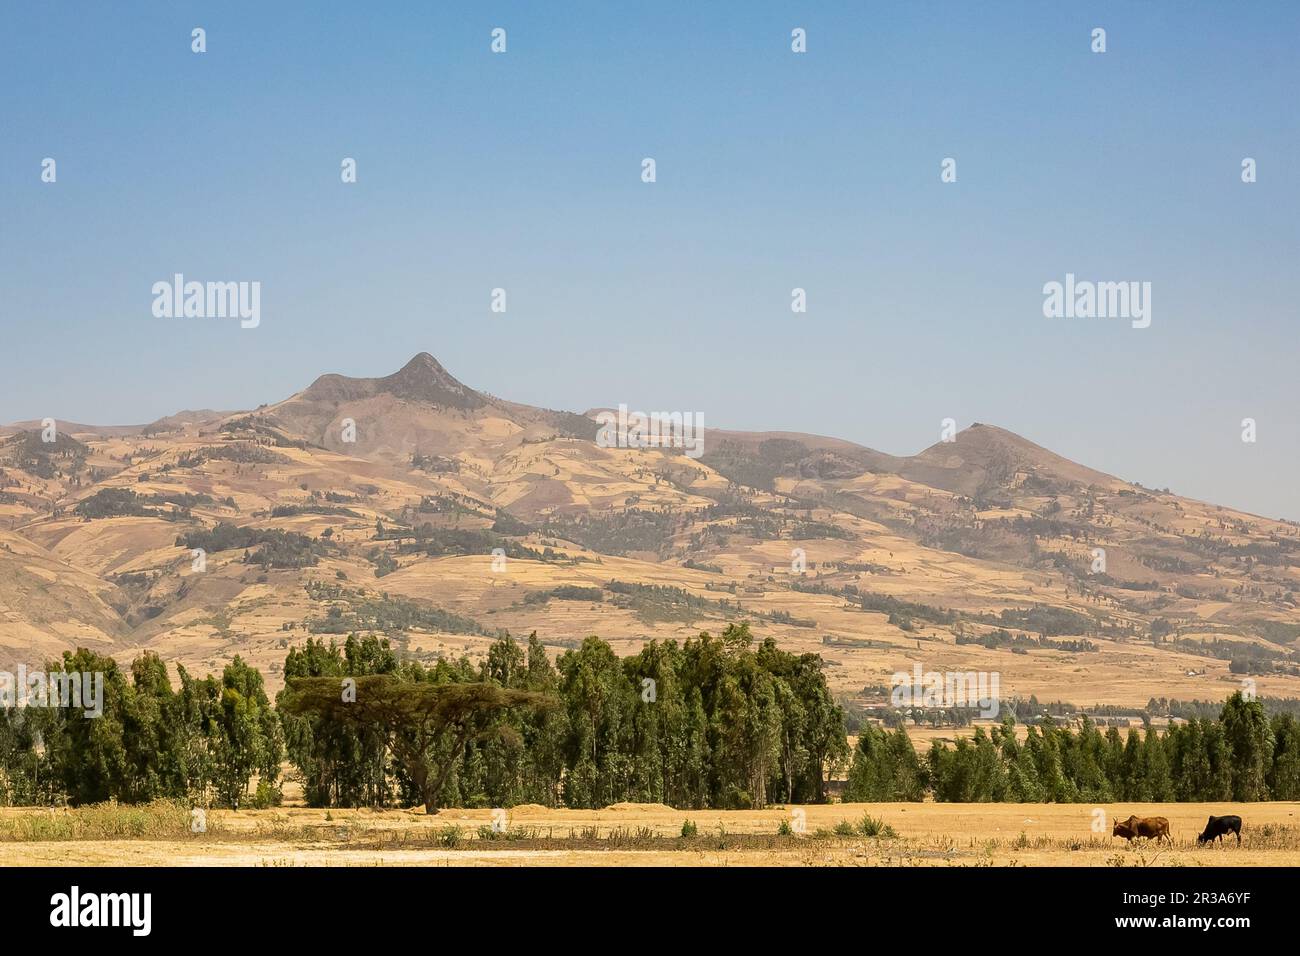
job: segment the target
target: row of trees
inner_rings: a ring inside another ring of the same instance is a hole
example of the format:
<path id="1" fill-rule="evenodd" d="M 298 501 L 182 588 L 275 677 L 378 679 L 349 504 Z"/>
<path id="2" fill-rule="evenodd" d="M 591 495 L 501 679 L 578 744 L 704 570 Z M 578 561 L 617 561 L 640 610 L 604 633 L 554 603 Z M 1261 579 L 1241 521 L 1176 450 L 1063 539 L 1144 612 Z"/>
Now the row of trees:
<path id="1" fill-rule="evenodd" d="M 112 660 L 84 651 L 66 655 L 56 670 L 105 674 L 104 716 L 86 719 L 77 708 L 25 708 L 0 712 L 0 803 L 49 803 L 62 794 L 73 803 L 177 797 L 222 807 L 275 802 L 282 758 L 295 766 L 310 804 L 326 806 L 506 806 L 529 802 L 595 808 L 622 801 L 661 802 L 684 808 L 763 806 L 773 801 L 812 802 L 825 800 L 824 780 L 849 757 L 842 710 L 829 693 L 818 655 L 790 655 L 768 640 L 756 644 L 746 624 L 678 643 L 650 642 L 635 656 L 620 659 L 609 644 L 592 636 L 553 663 L 534 634 L 523 647 L 508 636 L 493 643 L 483 663 L 399 661 L 386 640 L 349 636 L 342 646 L 313 639 L 287 653 L 285 686 L 272 710 L 259 673 L 236 657 L 219 679 L 196 680 L 180 669 L 180 690 L 173 690 L 161 659 L 146 653 L 124 674 Z"/>
<path id="2" fill-rule="evenodd" d="M 941 802 L 1088 802 L 1243 801 L 1300 799 L 1300 721 L 1287 712 L 1269 719 L 1259 701 L 1245 701 L 1239 692 L 1224 703 L 1218 720 L 1194 718 L 1163 731 L 1130 729 L 1125 737 L 1113 726 L 1104 735 L 1088 720 L 1077 730 L 1051 722 L 1029 727 L 1026 739 L 1018 742 L 1011 718 L 989 732 L 978 726 L 971 738 L 960 738 L 952 748 L 935 741 L 924 758 L 917 754 L 903 727 L 889 733 L 873 725 L 863 726 L 853 757 L 844 799 L 864 802 L 920 800 L 928 793 Z"/>
<path id="3" fill-rule="evenodd" d="M 285 658 L 286 686 L 271 707 L 259 672 L 236 657 L 218 677 L 195 679 L 180 667 L 178 690 L 157 655 L 144 654 L 124 673 L 113 660 L 85 650 L 65 654 L 53 671 L 104 674 L 103 716 L 88 719 L 77 706 L 0 709 L 0 804 L 90 803 L 110 799 L 132 802 L 171 797 L 228 808 L 277 802 L 282 761 L 289 760 L 314 806 L 509 806 L 525 803 L 588 808 L 622 802 L 659 802 L 682 808 L 743 808 L 825 801 L 825 780 L 848 765 L 845 800 L 869 802 L 901 800 L 1098 802 L 1300 799 L 1300 720 L 1286 712 L 1269 719 L 1260 703 L 1233 695 L 1218 716 L 1145 732 L 1041 724 L 1018 741 L 1014 720 L 918 755 L 905 731 L 864 724 L 850 753 L 843 711 L 830 694 L 818 655 L 782 652 L 771 639 L 757 642 L 744 623 L 685 641 L 649 642 L 636 655 L 622 658 L 595 636 L 552 661 L 534 634 L 524 646 L 507 636 L 495 641 L 483 662 L 399 660 L 385 639 L 351 636 L 341 645 L 311 638 Z"/>
<path id="4" fill-rule="evenodd" d="M 609 644 L 592 636 L 553 663 L 534 634 L 523 648 L 509 636 L 496 641 L 478 668 L 464 661 L 398 662 L 384 641 L 349 638 L 342 648 L 313 641 L 291 651 L 285 665 L 287 687 L 276 701 L 284 721 L 288 755 L 303 777 L 309 803 L 342 806 L 422 803 L 431 811 L 438 806 L 507 806 L 524 803 L 596 808 L 623 801 L 667 803 L 680 808 L 755 808 L 776 800 L 804 802 L 824 801 L 824 779 L 849 756 L 842 712 L 827 688 L 818 656 L 784 653 L 769 638 L 756 646 L 745 623 L 677 644 L 650 642 L 636 655 L 620 659 Z"/>
<path id="5" fill-rule="evenodd" d="M 0 804 L 52 804 L 61 797 L 75 804 L 106 801 L 140 802 L 163 798 L 179 798 L 230 807 L 273 803 L 284 750 L 279 722 L 265 692 L 261 674 L 237 657 L 224 668 L 221 677 L 194 678 L 179 666 L 180 690 L 173 689 L 163 660 L 149 652 L 134 660 L 128 675 L 111 659 L 81 648 L 48 668 L 51 673 L 103 674 L 103 714 L 87 718 L 80 706 L 55 707 L 33 706 L 0 709 Z M 253 798 L 248 795 L 254 779 L 257 783 Z"/>

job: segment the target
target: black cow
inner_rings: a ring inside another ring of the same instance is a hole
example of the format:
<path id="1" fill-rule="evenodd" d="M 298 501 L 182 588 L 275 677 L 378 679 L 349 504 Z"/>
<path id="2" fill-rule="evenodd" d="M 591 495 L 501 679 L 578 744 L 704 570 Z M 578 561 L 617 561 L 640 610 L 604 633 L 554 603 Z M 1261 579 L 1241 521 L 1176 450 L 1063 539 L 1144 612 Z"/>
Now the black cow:
<path id="1" fill-rule="evenodd" d="M 1218 838 L 1221 843 L 1223 836 L 1229 833 L 1235 833 L 1239 846 L 1241 842 L 1241 832 L 1242 821 L 1240 816 L 1234 815 L 1226 815 L 1224 816 L 1209 816 L 1205 831 L 1198 836 L 1198 843 L 1203 844 Z"/>

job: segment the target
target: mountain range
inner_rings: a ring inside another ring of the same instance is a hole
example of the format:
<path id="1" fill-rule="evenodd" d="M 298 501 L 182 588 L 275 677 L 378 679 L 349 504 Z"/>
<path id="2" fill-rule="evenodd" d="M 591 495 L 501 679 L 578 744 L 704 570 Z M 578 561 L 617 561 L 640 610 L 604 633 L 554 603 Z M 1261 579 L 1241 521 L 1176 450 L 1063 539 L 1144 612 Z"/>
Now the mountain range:
<path id="1" fill-rule="evenodd" d="M 675 448 L 602 447 L 595 416 L 519 404 L 468 388 L 425 352 L 391 375 L 371 379 L 328 374 L 277 404 L 239 411 L 187 410 L 139 427 L 27 422 L 0 427 L 0 664 L 37 665 L 75 646 L 88 646 L 127 662 L 145 649 L 202 674 L 238 654 L 262 667 L 273 687 L 287 648 L 310 638 L 383 633 L 406 655 L 479 655 L 500 632 L 536 635 L 556 653 L 594 633 L 629 651 L 649 639 L 679 639 L 745 618 L 758 636 L 824 657 L 831 686 L 847 700 L 878 701 L 892 674 L 914 669 L 998 671 L 1004 694 L 1120 706 L 1145 705 L 1150 697 L 1219 700 L 1249 680 L 1260 695 L 1300 697 L 1300 526 L 1145 488 L 1075 463 L 1000 427 L 978 423 L 909 457 L 897 457 L 843 440 L 800 433 L 705 430 L 699 458 Z"/>

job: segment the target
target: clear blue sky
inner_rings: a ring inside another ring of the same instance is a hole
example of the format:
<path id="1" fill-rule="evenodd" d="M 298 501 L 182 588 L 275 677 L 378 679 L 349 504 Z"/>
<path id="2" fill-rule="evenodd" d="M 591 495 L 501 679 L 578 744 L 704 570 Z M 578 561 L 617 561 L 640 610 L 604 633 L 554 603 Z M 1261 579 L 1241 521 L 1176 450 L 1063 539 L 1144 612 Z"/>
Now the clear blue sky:
<path id="1" fill-rule="evenodd" d="M 707 426 L 815 431 L 908 455 L 938 440 L 941 418 L 996 423 L 1084 463 L 1146 485 L 1300 520 L 1297 253 L 1300 249 L 1299 3 L 871 3 L 7 3 L 0 23 L 0 422 L 48 416 L 99 423 L 144 422 L 185 407 L 241 408 L 281 399 L 322 373 L 385 374 L 426 349 L 466 383 L 518 401 L 579 411 L 600 404 L 703 412 Z M 153 318 L 150 286 L 178 271 L 193 279 L 261 281 L 262 323 Z M 1042 317 L 1042 285 L 1065 276 L 1153 283 L 1153 324 Z M 791 314 L 790 289 L 807 288 L 809 313 Z M 508 289 L 509 312 L 489 312 L 490 289 Z M 342 157 L 357 158 L 359 183 L 340 183 Z M 790 53 L 791 28 L 808 30 L 808 53 Z M 940 183 L 939 162 L 957 159 L 958 183 Z M 1240 183 L 1240 161 L 1257 159 L 1259 182 Z M 508 30 L 508 53 L 492 55 L 489 32 Z M 207 29 L 207 54 L 190 52 L 192 27 Z M 1094 26 L 1107 29 L 1108 53 L 1089 51 Z M 1240 420 L 1258 420 L 1258 443 L 1240 441 Z M 655 157 L 659 181 L 641 183 L 640 160 Z M 58 183 L 39 181 L 45 156 L 57 159 Z"/>

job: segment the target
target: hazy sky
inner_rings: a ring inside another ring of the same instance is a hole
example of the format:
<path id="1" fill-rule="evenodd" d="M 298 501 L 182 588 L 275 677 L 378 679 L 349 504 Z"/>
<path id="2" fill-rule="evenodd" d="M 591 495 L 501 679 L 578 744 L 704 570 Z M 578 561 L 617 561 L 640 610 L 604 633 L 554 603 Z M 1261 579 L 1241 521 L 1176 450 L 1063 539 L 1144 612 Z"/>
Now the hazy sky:
<path id="1" fill-rule="evenodd" d="M 1272 516 L 1300 519 L 1297 254 L 1300 249 L 1299 3 L 647 3 L 7 3 L 0 24 L 0 422 L 49 416 L 98 423 L 141 423 L 186 407 L 242 408 L 279 400 L 325 372 L 384 375 L 426 350 L 466 383 L 509 399 L 579 411 L 596 405 L 701 412 L 708 426 L 828 433 L 901 455 L 937 442 L 942 418 L 999 424 L 1071 458 L 1128 479 Z M 242 330 L 234 319 L 155 319 L 151 286 L 179 271 L 189 279 L 261 282 L 261 326 Z M 1083 280 L 1151 282 L 1151 327 L 1119 319 L 1045 319 L 1043 285 L 1072 272 Z M 342 158 L 357 159 L 358 183 L 340 182 Z M 488 310 L 493 287 L 507 289 L 508 312 Z M 508 53 L 489 51 L 492 28 L 507 30 Z M 792 288 L 807 289 L 808 313 L 791 313 Z M 192 28 L 207 29 L 207 53 L 191 53 Z M 807 29 L 807 53 L 791 53 L 792 28 Z M 1242 158 L 1257 160 L 1258 182 L 1241 182 Z M 939 181 L 943 158 L 957 160 L 957 182 Z M 1257 419 L 1258 442 L 1240 440 L 1244 417 Z M 1093 27 L 1107 30 L 1105 54 L 1090 51 Z M 57 183 L 41 182 L 43 158 L 57 160 Z M 656 159 L 657 182 L 641 182 L 642 158 Z"/>

